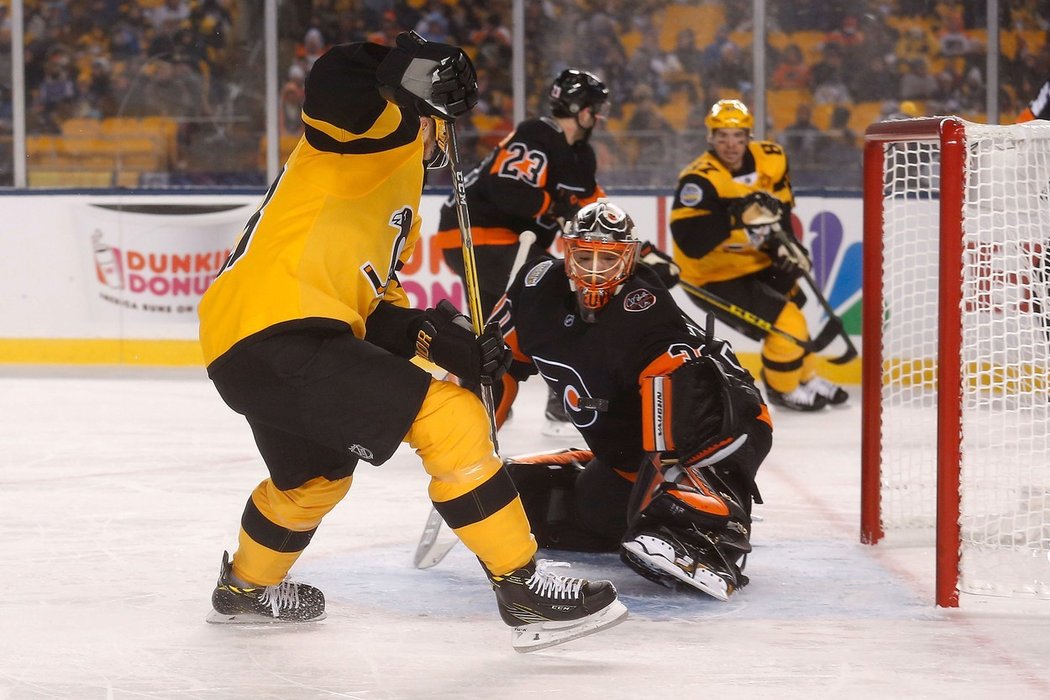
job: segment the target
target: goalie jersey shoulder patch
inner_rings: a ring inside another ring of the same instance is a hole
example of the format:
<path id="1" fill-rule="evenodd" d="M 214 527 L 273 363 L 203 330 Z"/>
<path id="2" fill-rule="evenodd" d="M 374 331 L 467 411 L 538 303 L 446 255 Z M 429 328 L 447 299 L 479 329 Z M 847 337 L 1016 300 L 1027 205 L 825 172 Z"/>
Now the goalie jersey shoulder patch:
<path id="1" fill-rule="evenodd" d="M 642 312 L 652 307 L 656 304 L 657 300 L 656 296 L 649 290 L 644 288 L 634 290 L 625 294 L 623 305 L 625 310 L 629 312 Z"/>
<path id="2" fill-rule="evenodd" d="M 554 264 L 552 260 L 545 260 L 534 267 L 525 275 L 524 284 L 527 287 L 535 287 L 545 274 Z"/>

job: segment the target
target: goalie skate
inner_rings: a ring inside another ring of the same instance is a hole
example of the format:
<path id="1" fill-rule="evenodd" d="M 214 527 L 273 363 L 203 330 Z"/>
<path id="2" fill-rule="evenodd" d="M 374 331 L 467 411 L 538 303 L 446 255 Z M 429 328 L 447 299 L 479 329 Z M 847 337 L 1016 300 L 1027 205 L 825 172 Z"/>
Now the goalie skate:
<path id="1" fill-rule="evenodd" d="M 538 565 L 534 562 L 503 576 L 490 576 L 502 619 L 513 627 L 512 646 L 518 652 L 526 653 L 547 648 L 574 640 L 620 623 L 627 617 L 628 609 L 617 600 L 615 588 L 609 581 L 592 581 L 556 575 L 549 570 L 553 563 L 543 559 Z"/>
<path id="2" fill-rule="evenodd" d="M 665 528 L 640 532 L 622 544 L 621 556 L 628 565 L 647 578 L 672 588 L 678 581 L 722 601 L 727 601 L 734 591 L 749 582 L 737 566 L 725 558 L 713 540 L 701 533 L 693 533 L 704 544 L 694 544 L 674 535 Z"/>

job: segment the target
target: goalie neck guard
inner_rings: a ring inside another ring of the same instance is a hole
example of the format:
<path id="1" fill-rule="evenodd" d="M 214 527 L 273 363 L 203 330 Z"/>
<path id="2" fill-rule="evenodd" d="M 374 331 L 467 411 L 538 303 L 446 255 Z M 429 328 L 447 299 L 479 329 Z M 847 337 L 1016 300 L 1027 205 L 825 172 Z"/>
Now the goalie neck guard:
<path id="1" fill-rule="evenodd" d="M 565 245 L 565 265 L 571 288 L 575 293 L 581 316 L 586 322 L 595 322 L 597 313 L 634 273 L 640 241 L 635 237 L 633 221 L 625 211 L 604 199 L 583 207 L 566 227 L 563 237 Z"/>

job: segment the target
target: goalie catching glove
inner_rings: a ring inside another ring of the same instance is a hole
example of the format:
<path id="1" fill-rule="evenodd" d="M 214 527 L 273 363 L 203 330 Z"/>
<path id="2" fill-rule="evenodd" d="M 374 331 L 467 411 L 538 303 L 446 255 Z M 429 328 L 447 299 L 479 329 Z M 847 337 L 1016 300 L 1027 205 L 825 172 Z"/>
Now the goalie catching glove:
<path id="1" fill-rule="evenodd" d="M 446 120 L 453 120 L 473 108 L 478 100 L 478 88 L 475 70 L 468 56 L 458 47 L 425 40 L 415 32 L 403 32 L 397 36 L 396 45 L 379 65 L 377 72 L 381 92 L 385 98 L 401 106 L 414 108 L 420 115 Z"/>
<path id="2" fill-rule="evenodd" d="M 462 314 L 447 300 L 442 300 L 436 308 L 426 310 L 418 321 L 415 334 L 416 354 L 434 363 L 456 375 L 466 387 L 475 387 L 481 384 L 491 384 L 499 380 L 512 363 L 512 352 L 505 344 L 498 324 L 494 322 L 487 324 L 481 336 L 475 336 L 470 320 Z"/>

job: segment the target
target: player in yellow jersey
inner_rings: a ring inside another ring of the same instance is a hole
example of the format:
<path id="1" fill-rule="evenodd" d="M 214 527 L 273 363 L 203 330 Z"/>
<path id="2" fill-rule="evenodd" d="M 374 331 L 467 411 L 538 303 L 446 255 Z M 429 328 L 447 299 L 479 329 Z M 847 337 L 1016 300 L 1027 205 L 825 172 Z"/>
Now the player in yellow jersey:
<path id="1" fill-rule="evenodd" d="M 714 105 L 705 120 L 710 148 L 680 172 L 670 219 L 675 261 L 681 269 L 681 279 L 745 310 L 796 338 L 809 339 L 808 324 L 801 310 L 805 299 L 796 282 L 810 264 L 808 257 L 797 259 L 773 235 L 773 226 L 790 234 L 793 201 L 787 157 L 782 147 L 774 142 L 752 140 L 753 117 L 740 100 L 721 100 Z M 829 404 L 843 404 L 849 397 L 843 389 L 816 375 L 817 358 L 806 349 L 780 335 L 768 334 L 694 298 L 696 303 L 748 336 L 762 341 L 762 377 L 770 403 L 801 411 L 820 410 Z M 757 209 L 771 214 L 772 222 L 748 227 L 746 213 Z"/>
<path id="2" fill-rule="evenodd" d="M 446 302 L 431 310 L 411 309 L 397 275 L 418 244 L 424 165 L 443 162 L 437 126 L 470 110 L 478 99 L 472 63 L 461 50 L 404 33 L 393 48 L 371 43 L 339 44 L 318 59 L 309 74 L 303 111 L 305 134 L 252 217 L 200 306 L 200 336 L 209 375 L 226 404 L 246 418 L 270 475 L 253 490 L 241 518 L 238 546 L 232 559 L 224 555 L 210 622 L 307 622 L 325 617 L 324 595 L 316 588 L 284 579 L 326 514 L 347 494 L 357 462 L 384 464 L 403 440 L 415 449 L 431 479 L 429 494 L 437 510 L 483 564 L 495 591 L 501 616 L 519 632 L 515 644 L 525 650 L 566 641 L 620 621 L 626 613 L 611 584 L 561 577 L 535 566 L 536 545 L 518 495 L 490 441 L 486 411 L 474 393 L 451 382 L 439 381 L 409 361 L 416 353 L 455 374 L 469 385 L 498 380 L 511 358 L 495 324 L 476 339 L 467 320 Z"/>

